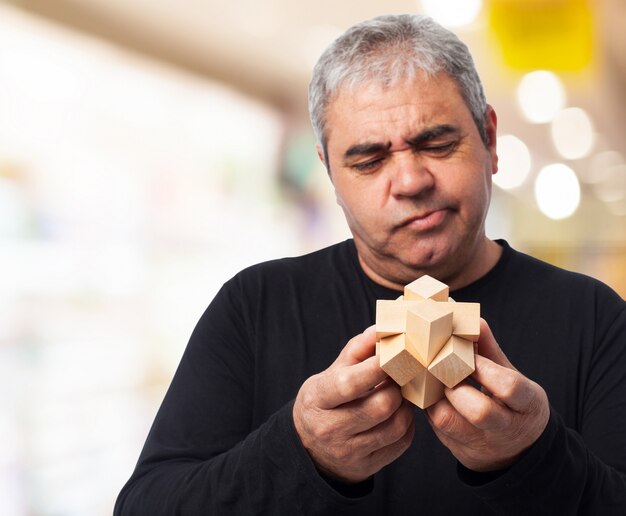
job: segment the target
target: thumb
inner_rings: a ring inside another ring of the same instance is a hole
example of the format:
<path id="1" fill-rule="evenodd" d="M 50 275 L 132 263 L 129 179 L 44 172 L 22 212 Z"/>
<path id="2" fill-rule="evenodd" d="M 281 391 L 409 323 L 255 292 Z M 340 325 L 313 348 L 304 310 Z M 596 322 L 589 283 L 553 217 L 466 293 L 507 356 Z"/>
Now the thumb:
<path id="1" fill-rule="evenodd" d="M 480 335 L 478 340 L 477 353 L 501 366 L 516 370 L 504 353 L 497 342 L 487 322 L 481 318 L 480 323 Z"/>
<path id="2" fill-rule="evenodd" d="M 376 334 L 375 324 L 366 329 L 363 333 L 357 335 L 348 342 L 341 352 L 333 365 L 338 365 L 342 366 L 351 365 L 362 362 L 375 354 Z"/>

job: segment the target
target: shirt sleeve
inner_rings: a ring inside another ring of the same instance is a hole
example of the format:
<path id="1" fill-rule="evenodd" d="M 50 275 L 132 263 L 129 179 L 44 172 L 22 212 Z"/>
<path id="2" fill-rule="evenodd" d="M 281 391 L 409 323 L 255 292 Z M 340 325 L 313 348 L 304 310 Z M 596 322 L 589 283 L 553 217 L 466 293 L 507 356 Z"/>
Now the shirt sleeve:
<path id="1" fill-rule="evenodd" d="M 587 315 L 587 324 L 594 324 L 595 334 L 593 357 L 587 374 L 579 379 L 583 397 L 580 426 L 577 430 L 567 427 L 559 415 L 552 409 L 548 425 L 540 438 L 512 468 L 498 475 L 483 475 L 471 472 L 459 464 L 458 469 L 460 479 L 473 490 L 476 495 L 501 515 L 552 515 L 556 514 L 606 516 L 626 515 L 626 311 L 624 302 L 611 292 L 599 294 L 595 312 Z"/>
<path id="2" fill-rule="evenodd" d="M 298 437 L 292 419 L 293 401 L 286 403 L 260 425 L 253 426 L 254 355 L 250 348 L 250 333 L 254 331 L 254 325 L 242 308 L 236 283 L 232 281 L 225 285 L 200 320 L 185 351 L 170 387 L 156 417 L 135 470 L 118 497 L 114 512 L 116 516 L 130 515 L 215 514 L 327 514 L 356 503 L 357 499 L 344 496 L 334 489 L 320 476 Z"/>
<path id="3" fill-rule="evenodd" d="M 458 464 L 459 478 L 474 491 L 475 495 L 493 509 L 495 513 L 510 516 L 531 514 L 538 516 L 558 514 L 600 516 L 617 516 L 626 514 L 626 475 L 603 462 L 589 450 L 582 437 L 566 427 L 559 416 L 552 411 L 548 425 L 540 438 L 513 467 L 499 475 L 477 474 Z"/>

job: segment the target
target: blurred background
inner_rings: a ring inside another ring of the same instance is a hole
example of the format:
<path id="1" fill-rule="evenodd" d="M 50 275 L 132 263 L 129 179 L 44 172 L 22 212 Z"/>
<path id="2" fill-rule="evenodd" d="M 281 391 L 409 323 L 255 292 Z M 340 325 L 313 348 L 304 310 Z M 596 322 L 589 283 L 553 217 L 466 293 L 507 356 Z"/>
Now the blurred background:
<path id="1" fill-rule="evenodd" d="M 223 282 L 245 266 L 269 258 L 300 254 L 349 237 L 329 182 L 316 157 L 306 110 L 306 90 L 311 68 L 324 47 L 351 24 L 378 14 L 409 12 L 429 13 L 457 32 L 472 50 L 489 99 L 499 116 L 500 164 L 488 226 L 488 236 L 507 239 L 513 246 L 561 266 L 596 276 L 626 296 L 626 2 L 622 0 L 403 0 L 317 1 L 314 7 L 287 0 L 0 0 L 0 515 L 110 515 L 115 496 L 131 472 L 150 425 L 196 321 Z"/>

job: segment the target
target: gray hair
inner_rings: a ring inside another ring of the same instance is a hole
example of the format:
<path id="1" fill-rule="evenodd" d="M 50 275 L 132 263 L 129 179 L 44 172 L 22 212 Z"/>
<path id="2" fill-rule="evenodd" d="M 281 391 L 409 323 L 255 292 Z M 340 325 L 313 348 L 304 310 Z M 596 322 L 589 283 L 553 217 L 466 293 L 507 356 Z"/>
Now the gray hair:
<path id="1" fill-rule="evenodd" d="M 330 103 L 341 88 L 352 88 L 370 81 L 376 81 L 385 86 L 392 84 L 399 79 L 412 79 L 420 70 L 432 76 L 442 70 L 455 81 L 476 125 L 484 144 L 488 143 L 485 125 L 487 105 L 482 85 L 467 46 L 454 34 L 427 17 L 418 15 L 385 15 L 362 22 L 350 28 L 327 48 L 315 65 L 309 87 L 309 110 L 313 129 L 327 159 L 326 111 Z"/>

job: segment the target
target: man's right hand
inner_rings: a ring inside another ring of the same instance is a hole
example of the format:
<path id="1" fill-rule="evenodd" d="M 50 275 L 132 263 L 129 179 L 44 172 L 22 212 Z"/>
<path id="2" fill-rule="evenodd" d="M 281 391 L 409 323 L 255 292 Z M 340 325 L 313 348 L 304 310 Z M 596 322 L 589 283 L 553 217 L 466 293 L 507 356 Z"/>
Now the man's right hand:
<path id="1" fill-rule="evenodd" d="M 373 326 L 349 341 L 333 364 L 328 369 L 307 379 L 299 390 L 293 409 L 293 417 L 296 430 L 304 446 L 320 471 L 330 478 L 348 483 L 363 481 L 400 456 L 410 446 L 414 431 L 412 404 L 402 398 L 399 386 L 393 382 L 379 366 L 378 357 L 374 356 L 375 342 L 375 330 Z"/>

